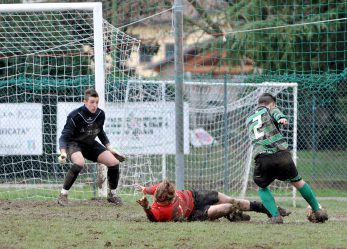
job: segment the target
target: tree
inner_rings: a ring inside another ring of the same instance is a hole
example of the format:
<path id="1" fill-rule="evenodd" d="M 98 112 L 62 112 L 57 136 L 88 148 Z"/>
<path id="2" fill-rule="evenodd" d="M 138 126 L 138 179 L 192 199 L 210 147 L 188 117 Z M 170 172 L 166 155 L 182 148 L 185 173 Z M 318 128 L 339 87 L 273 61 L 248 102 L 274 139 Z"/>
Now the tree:
<path id="1" fill-rule="evenodd" d="M 345 20 L 330 22 L 320 22 L 328 20 L 346 18 L 347 2 L 331 3 L 327 0 L 313 1 L 303 0 L 300 5 L 294 1 L 290 4 L 283 4 L 276 0 L 253 0 L 225 1 L 224 13 L 218 15 L 226 18 L 226 24 L 217 18 L 213 18 L 206 13 L 212 12 L 203 8 L 198 0 L 193 0 L 189 3 L 196 9 L 203 21 L 192 22 L 191 18 L 185 17 L 189 22 L 201 28 L 207 33 L 227 33 L 228 43 L 223 46 L 221 40 L 216 40 L 214 46 L 227 49 L 231 58 L 241 58 L 246 57 L 251 59 L 266 72 L 289 73 L 318 73 L 327 72 L 340 73 L 345 67 L 346 51 L 344 41 L 347 35 L 347 28 Z M 220 27 L 230 27 L 232 31 L 221 31 Z"/>

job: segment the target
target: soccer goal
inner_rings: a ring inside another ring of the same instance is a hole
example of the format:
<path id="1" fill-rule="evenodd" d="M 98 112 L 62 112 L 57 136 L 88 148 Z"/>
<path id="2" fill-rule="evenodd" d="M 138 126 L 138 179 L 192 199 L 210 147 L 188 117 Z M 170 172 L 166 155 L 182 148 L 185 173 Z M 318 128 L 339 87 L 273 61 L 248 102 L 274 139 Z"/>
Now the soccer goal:
<path id="1" fill-rule="evenodd" d="M 1 137 L 0 146 L 0 199 L 7 198 L 31 198 L 38 197 L 49 198 L 56 197 L 66 172 L 70 166 L 61 167 L 57 161 L 58 151 L 57 142 L 66 119 L 67 114 L 82 103 L 84 90 L 90 87 L 96 88 L 100 96 L 100 107 L 105 108 L 107 101 L 113 101 L 118 86 L 128 78 L 131 70 L 128 64 L 132 55 L 138 51 L 140 41 L 127 35 L 114 27 L 102 18 L 102 3 L 40 3 L 38 4 L 0 4 L 0 133 Z M 71 191 L 71 198 L 87 198 L 97 195 L 101 180 L 95 177 L 101 168 L 96 165 L 88 162 Z"/>
<path id="2" fill-rule="evenodd" d="M 274 94 L 277 98 L 278 107 L 289 117 L 290 124 L 281 128 L 293 152 L 293 158 L 296 159 L 297 96 L 297 83 L 281 83 L 271 82 L 258 84 L 254 83 L 211 82 L 185 82 L 184 91 L 184 124 L 182 128 L 184 136 L 184 178 L 185 188 L 218 190 L 236 196 L 256 195 L 255 186 L 252 179 L 252 148 L 245 124 L 246 119 L 250 112 L 256 108 L 258 98 L 262 93 L 267 92 Z M 141 160 L 136 163 L 131 163 L 122 176 L 122 181 L 134 182 L 133 176 L 140 174 L 146 175 L 149 183 L 151 179 L 157 181 L 166 178 L 175 181 L 175 85 L 173 81 L 161 81 L 132 79 L 128 81 L 122 93 L 124 100 L 122 106 L 117 107 L 118 122 L 118 129 L 112 131 L 112 127 L 108 127 L 108 134 L 114 134 L 114 140 L 119 142 L 118 146 L 138 160 L 140 158 L 146 163 L 141 166 Z M 276 193 L 290 198 L 292 194 L 291 187 L 282 182 L 275 182 L 271 187 Z"/>

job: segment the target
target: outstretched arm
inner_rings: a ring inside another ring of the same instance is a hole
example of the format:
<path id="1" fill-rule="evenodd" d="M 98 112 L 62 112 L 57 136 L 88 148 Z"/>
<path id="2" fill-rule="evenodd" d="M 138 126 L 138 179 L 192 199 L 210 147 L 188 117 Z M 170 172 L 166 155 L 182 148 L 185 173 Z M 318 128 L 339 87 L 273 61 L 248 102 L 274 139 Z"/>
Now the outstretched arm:
<path id="1" fill-rule="evenodd" d="M 149 203 L 146 197 L 142 197 L 142 198 L 136 201 L 140 206 L 142 206 L 146 214 L 148 219 L 153 222 L 154 222 L 158 221 L 156 220 L 154 215 L 152 211 L 150 205 L 149 207 Z"/>
<path id="2" fill-rule="evenodd" d="M 133 185 L 136 191 L 140 192 L 144 193 L 143 192 L 145 188 L 145 187 L 137 183 L 136 183 Z"/>
<path id="3" fill-rule="evenodd" d="M 154 185 L 154 186 L 145 187 L 137 183 L 136 183 L 133 185 L 136 191 L 141 192 L 144 194 L 154 195 L 154 194 L 156 190 L 159 185 L 159 183 Z"/>

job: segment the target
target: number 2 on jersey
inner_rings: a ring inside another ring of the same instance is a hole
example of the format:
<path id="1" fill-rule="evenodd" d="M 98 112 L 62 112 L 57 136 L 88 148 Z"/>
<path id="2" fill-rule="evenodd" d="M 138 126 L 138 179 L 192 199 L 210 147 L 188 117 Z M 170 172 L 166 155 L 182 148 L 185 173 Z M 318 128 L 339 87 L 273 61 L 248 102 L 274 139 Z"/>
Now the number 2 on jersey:
<path id="1" fill-rule="evenodd" d="M 256 139 L 260 138 L 264 136 L 264 131 L 260 132 L 259 131 L 258 129 L 261 128 L 262 124 L 261 115 L 256 116 L 252 121 L 255 122 L 257 122 L 257 123 L 253 128 L 253 129 L 255 136 Z"/>

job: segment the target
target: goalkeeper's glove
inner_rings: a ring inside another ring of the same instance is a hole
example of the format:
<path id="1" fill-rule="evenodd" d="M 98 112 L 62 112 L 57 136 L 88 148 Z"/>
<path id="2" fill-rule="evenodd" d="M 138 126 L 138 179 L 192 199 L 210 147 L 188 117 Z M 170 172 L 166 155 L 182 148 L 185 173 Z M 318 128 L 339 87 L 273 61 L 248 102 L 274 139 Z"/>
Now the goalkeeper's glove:
<path id="1" fill-rule="evenodd" d="M 120 152 L 114 148 L 108 147 L 107 148 L 116 158 L 118 160 L 121 162 L 125 161 L 126 157 L 125 155 L 124 155 Z"/>
<path id="2" fill-rule="evenodd" d="M 62 165 L 64 165 L 66 163 L 67 155 L 64 151 L 63 154 L 62 152 L 58 158 L 59 163 Z"/>

